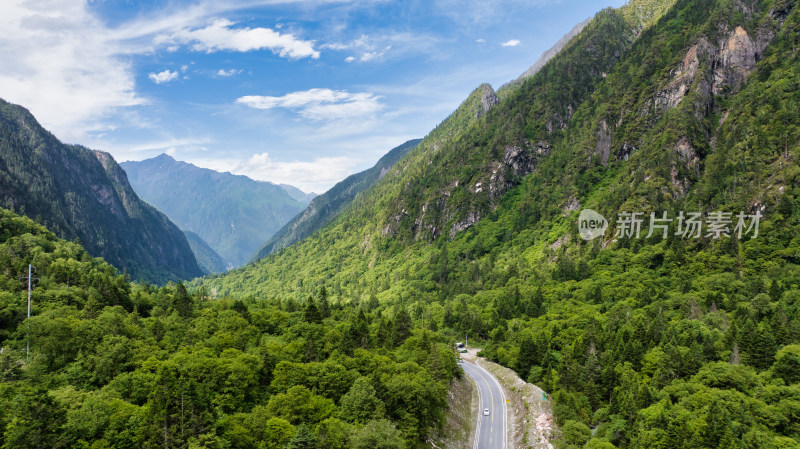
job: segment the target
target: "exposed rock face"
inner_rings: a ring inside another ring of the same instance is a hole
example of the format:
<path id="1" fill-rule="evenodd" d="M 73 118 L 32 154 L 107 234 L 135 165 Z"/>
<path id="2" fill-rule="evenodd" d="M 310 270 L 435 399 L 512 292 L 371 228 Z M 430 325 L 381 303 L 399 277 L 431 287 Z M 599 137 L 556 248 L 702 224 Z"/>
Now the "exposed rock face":
<path id="1" fill-rule="evenodd" d="M 710 50 L 710 46 L 703 38 L 701 41 L 690 48 L 680 65 L 672 74 L 673 80 L 657 93 L 654 100 L 656 110 L 661 111 L 676 107 L 684 97 L 688 94 L 695 79 L 700 64 L 699 53 L 705 54 Z"/>
<path id="2" fill-rule="evenodd" d="M 503 161 L 503 163 L 512 168 L 517 174 L 526 174 L 531 172 L 535 165 L 533 156 L 522 148 L 518 146 L 506 146 Z"/>
<path id="3" fill-rule="evenodd" d="M 564 207 L 564 215 L 566 215 L 570 213 L 571 212 L 576 211 L 581 207 L 580 203 L 577 198 L 576 199 L 574 196 L 569 199 L 567 203 Z"/>
<path id="4" fill-rule="evenodd" d="M 715 95 L 721 93 L 726 88 L 736 89 L 742 85 L 747 77 L 755 67 L 757 54 L 756 46 L 748 34 L 742 27 L 738 26 L 728 38 L 720 43 L 719 51 L 716 56 L 712 90 Z"/>
<path id="5" fill-rule="evenodd" d="M 480 217 L 478 213 L 474 211 L 470 211 L 467 215 L 465 219 L 456 223 L 451 227 L 449 235 L 452 240 L 456 235 L 458 233 L 469 228 L 479 221 Z"/>
<path id="6" fill-rule="evenodd" d="M 478 110 L 475 115 L 476 119 L 482 117 L 493 106 L 498 103 L 498 98 L 495 92 L 491 86 L 487 84 L 483 84 L 481 87 L 482 91 L 480 100 L 482 109 Z"/>
<path id="7" fill-rule="evenodd" d="M 682 137 L 676 145 L 676 151 L 678 154 L 680 160 L 684 162 L 685 166 L 697 176 L 699 176 L 699 158 L 694 148 L 686 137 Z"/>
<path id="8" fill-rule="evenodd" d="M 637 147 L 628 143 L 624 143 L 619 150 L 616 155 L 617 159 L 620 160 L 625 161 L 629 159 L 632 153 L 636 151 Z"/>
<path id="9" fill-rule="evenodd" d="M 675 107 L 694 90 L 699 95 L 695 107 L 695 115 L 700 118 L 706 115 L 713 96 L 740 89 L 747 77 L 754 69 L 761 54 L 775 34 L 768 30 L 762 30 L 754 41 L 743 27 L 738 26 L 714 46 L 704 38 L 690 48 L 678 67 L 672 73 L 672 79 L 654 95 L 653 104 L 657 112 L 662 112 Z M 701 71 L 701 67 L 707 67 L 708 70 Z"/>
<path id="10" fill-rule="evenodd" d="M 611 134 L 607 122 L 603 119 L 600 124 L 600 127 L 597 132 L 597 140 L 595 152 L 595 155 L 600 157 L 601 165 L 607 166 L 610 154 L 611 142 Z"/>

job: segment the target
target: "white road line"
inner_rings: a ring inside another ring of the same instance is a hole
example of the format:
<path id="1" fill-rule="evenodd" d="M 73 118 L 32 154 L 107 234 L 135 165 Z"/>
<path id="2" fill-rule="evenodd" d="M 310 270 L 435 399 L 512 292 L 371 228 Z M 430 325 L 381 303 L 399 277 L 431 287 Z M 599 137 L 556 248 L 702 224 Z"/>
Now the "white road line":
<path id="1" fill-rule="evenodd" d="M 486 378 L 487 376 L 491 378 L 501 395 L 504 421 L 503 422 L 503 441 L 502 448 L 505 449 L 507 445 L 507 410 L 505 394 L 498 380 L 490 373 L 482 367 L 476 364 L 472 364 L 475 370 L 472 374 L 476 374 L 485 382 L 490 394 L 493 409 L 494 403 L 493 392 L 489 382 Z M 482 420 L 483 408 L 487 408 L 484 403 L 485 401 L 481 389 L 478 385 L 477 378 L 473 378 L 479 393 L 480 405 L 478 413 L 477 426 L 475 435 L 474 448 L 478 449 L 480 430 Z M 474 377 L 470 373 L 465 370 L 470 377 Z M 492 413 L 492 423 L 494 420 L 494 413 Z M 490 444 L 493 441 L 490 435 Z M 493 432 L 493 425 L 490 431 Z"/>

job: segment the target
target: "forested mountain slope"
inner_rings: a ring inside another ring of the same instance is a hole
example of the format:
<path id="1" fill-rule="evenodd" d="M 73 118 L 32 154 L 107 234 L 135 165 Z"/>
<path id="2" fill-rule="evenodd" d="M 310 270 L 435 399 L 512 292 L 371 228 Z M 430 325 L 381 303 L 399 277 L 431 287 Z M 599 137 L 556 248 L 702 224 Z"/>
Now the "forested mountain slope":
<path id="1" fill-rule="evenodd" d="M 797 206 L 800 127 L 800 10 L 790 1 L 680 0 L 676 2 L 635 1 L 618 10 L 604 10 L 535 75 L 498 98 L 484 85 L 372 188 L 357 198 L 345 213 L 316 235 L 252 266 L 202 282 L 222 295 L 251 295 L 256 298 L 302 298 L 326 285 L 333 299 L 377 310 L 401 305 L 409 310 L 415 323 L 486 341 L 485 355 L 513 369 L 551 393 L 566 447 L 796 447 L 800 441 L 800 253 L 800 213 Z M 578 216 L 587 207 L 609 218 L 604 236 L 587 242 L 578 235 Z M 668 228 L 650 234 L 651 212 Z M 693 213 L 699 213 L 700 233 L 686 231 Z M 630 232 L 634 213 L 641 213 L 641 233 Z"/>
<path id="2" fill-rule="evenodd" d="M 307 206 L 305 194 L 299 200 L 291 195 L 299 196 L 296 189 L 292 190 L 267 182 L 255 181 L 245 176 L 222 173 L 176 160 L 165 154 L 142 161 L 128 161 L 121 164 L 127 173 L 133 187 L 141 197 L 157 207 L 183 228 L 197 234 L 233 266 L 241 266 L 269 238 L 293 217 Z"/>
<path id="3" fill-rule="evenodd" d="M 420 444 L 430 428 L 437 425 L 445 412 L 447 386 L 458 371 L 454 354 L 441 334 L 413 329 L 409 315 L 399 307 L 393 321 L 344 304 L 330 304 L 324 291 L 300 305 L 291 301 L 211 300 L 203 289 L 191 295 L 182 284 L 159 287 L 130 283 L 100 258 L 92 259 L 80 245 L 62 240 L 29 219 L 0 208 L 0 382 L 0 445 L 9 448 L 232 448 L 312 448 L 401 449 Z M 20 278 L 31 262 L 37 267 L 31 319 L 25 320 L 27 292 Z M 29 362 L 26 353 L 27 341 L 31 344 Z"/>
<path id="4" fill-rule="evenodd" d="M 188 279 L 202 275 L 184 235 L 168 218 L 140 199 L 129 185 L 126 175 L 109 154 L 74 145 L 63 144 L 39 125 L 35 118 L 22 107 L 0 100 L 0 206 L 9 208 L 35 219 L 64 239 L 78 239 L 94 257 L 102 257 L 120 270 L 125 270 L 132 278 L 165 284 L 168 280 Z"/>
<path id="5" fill-rule="evenodd" d="M 187 240 L 197 260 L 198 265 L 205 274 L 222 273 L 233 267 L 226 260 L 215 251 L 198 235 L 190 231 L 184 231 Z"/>
<path id="6" fill-rule="evenodd" d="M 314 198 L 306 210 L 296 216 L 270 238 L 254 255 L 253 260 L 257 260 L 304 239 L 323 227 L 341 214 L 357 195 L 371 187 L 389 171 L 391 167 L 416 147 L 420 140 L 416 139 L 407 142 L 391 150 L 378 161 L 372 168 L 350 176 L 338 183 L 325 193 Z"/>

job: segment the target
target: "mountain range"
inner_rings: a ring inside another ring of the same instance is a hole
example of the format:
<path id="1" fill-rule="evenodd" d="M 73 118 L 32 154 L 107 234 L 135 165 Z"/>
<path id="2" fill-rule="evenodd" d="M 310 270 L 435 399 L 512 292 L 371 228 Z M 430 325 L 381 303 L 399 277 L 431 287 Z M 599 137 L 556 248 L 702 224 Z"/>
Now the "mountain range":
<path id="1" fill-rule="evenodd" d="M 257 260 L 304 239 L 323 227 L 340 215 L 347 206 L 361 193 L 371 187 L 389 171 L 391 167 L 417 146 L 421 139 L 414 139 L 407 142 L 391 150 L 378 161 L 372 168 L 350 176 L 335 185 L 325 193 L 314 198 L 304 211 L 296 216 L 271 237 L 256 253 L 252 260 Z"/>
<path id="2" fill-rule="evenodd" d="M 0 327 L 3 394 L 0 398 L 3 445 L 11 447 L 147 447 L 406 448 L 431 446 L 430 431 L 447 426 L 448 390 L 461 374 L 452 346 L 464 337 L 487 359 L 514 370 L 522 379 L 539 387 L 531 397 L 509 388 L 510 414 L 518 418 L 507 445 L 565 448 L 780 448 L 800 445 L 800 76 L 800 9 L 792 0 L 632 0 L 620 8 L 603 9 L 537 67 L 497 90 L 483 83 L 425 138 L 398 146 L 370 170 L 349 178 L 315 200 L 261 249 L 253 263 L 224 273 L 157 288 L 129 281 L 99 260 L 88 258 L 79 244 L 61 240 L 30 220 L 0 208 Z M 122 171 L 104 154 L 56 142 L 20 107 L 1 104 L 9 119 L 2 122 L 3 200 L 28 215 L 64 234 L 62 215 L 78 210 L 101 225 L 123 213 L 113 193 L 169 223 L 133 193 Z M 144 172 L 170 194 L 180 193 L 158 175 L 162 166 L 199 189 L 229 185 L 236 201 L 252 202 L 249 184 L 160 156 Z M 43 267 L 34 316 L 26 321 L 19 271 L 31 262 Z M 212 218 L 200 197 L 181 192 Z M 186 229 L 197 253 L 206 246 Z M 175 240 L 186 241 L 175 225 L 169 225 Z M 223 230 L 230 221 L 207 219 Z M 22 362 L 29 341 L 34 357 Z"/>
<path id="3" fill-rule="evenodd" d="M 131 187 L 125 173 L 108 153 L 88 149 L 82 146 L 64 144 L 43 128 L 27 110 L 20 106 L 0 100 L 0 206 L 34 218 L 63 239 L 79 240 L 92 256 L 101 257 L 121 271 L 125 271 L 134 279 L 163 283 L 170 280 L 189 279 L 202 274 L 184 235 L 166 216 L 140 199 Z"/>
<path id="4" fill-rule="evenodd" d="M 795 447 L 799 437 L 797 414 L 791 407 L 800 399 L 799 378 L 786 371 L 787 360 L 800 360 L 800 250 L 798 209 L 800 140 L 800 10 L 792 1 L 632 0 L 619 9 L 603 9 L 536 72 L 498 90 L 484 84 L 377 182 L 354 199 L 337 218 L 312 235 L 249 266 L 192 284 L 218 295 L 275 298 L 298 303 L 324 288 L 329 300 L 380 316 L 409 311 L 415 325 L 484 342 L 482 355 L 507 367 L 547 391 L 562 435 L 559 447 Z M 577 224 L 585 211 L 604 223 L 599 238 L 583 237 Z M 535 429 L 527 437 L 540 438 Z"/>
<path id="5" fill-rule="evenodd" d="M 247 261 L 261 245 L 286 223 L 305 208 L 314 194 L 307 194 L 292 186 L 280 186 L 272 183 L 253 180 L 245 176 L 222 173 L 176 160 L 165 154 L 142 161 L 130 161 L 121 163 L 133 187 L 139 195 L 162 211 L 183 229 L 194 233 L 207 243 L 211 249 L 224 259 L 228 268 L 241 265 Z"/>

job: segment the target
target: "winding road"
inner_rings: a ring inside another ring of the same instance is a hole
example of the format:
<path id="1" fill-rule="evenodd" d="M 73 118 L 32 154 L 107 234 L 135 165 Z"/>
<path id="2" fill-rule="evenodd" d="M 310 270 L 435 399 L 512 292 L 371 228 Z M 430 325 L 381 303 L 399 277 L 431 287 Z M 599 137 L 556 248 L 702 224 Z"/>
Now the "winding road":
<path id="1" fill-rule="evenodd" d="M 491 373 L 476 364 L 463 361 L 459 363 L 466 374 L 472 378 L 477 386 L 480 397 L 475 439 L 474 449 L 506 449 L 506 398 L 498 381 Z M 484 409 L 489 408 L 489 416 L 484 415 Z"/>

